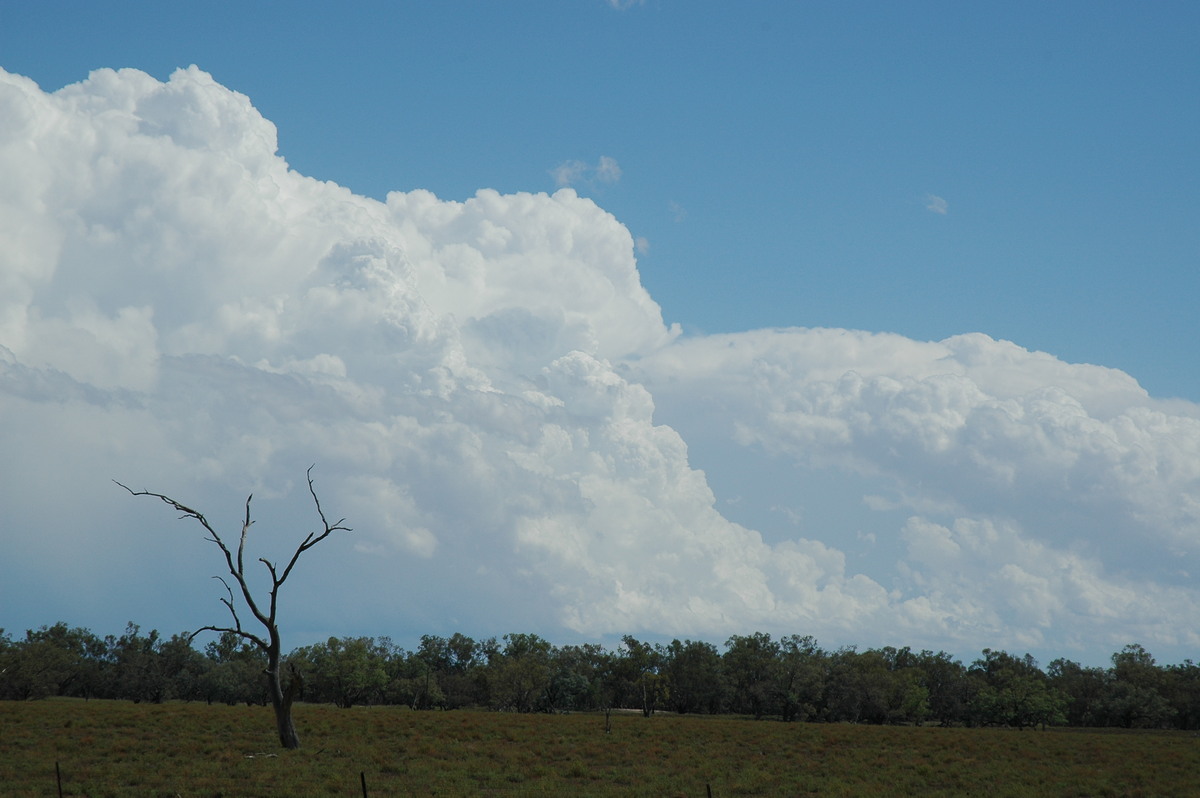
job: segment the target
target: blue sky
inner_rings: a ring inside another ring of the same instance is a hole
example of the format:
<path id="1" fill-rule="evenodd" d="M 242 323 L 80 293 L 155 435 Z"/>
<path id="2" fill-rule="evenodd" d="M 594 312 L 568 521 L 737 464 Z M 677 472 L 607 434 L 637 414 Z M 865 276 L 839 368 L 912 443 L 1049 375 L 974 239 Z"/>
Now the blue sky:
<path id="1" fill-rule="evenodd" d="M 578 186 L 650 244 L 638 261 L 643 280 L 669 320 L 709 333 L 769 326 L 829 326 L 891 331 L 929 341 L 975 330 L 1068 359 L 1122 368 L 1157 395 L 1200 399 L 1200 371 L 1191 355 L 1200 327 L 1192 298 L 1200 294 L 1200 173 L 1194 140 L 1200 121 L 1199 13 L 1192 3 L 939 3 L 643 2 L 619 10 L 603 0 L 449 3 L 288 3 L 123 4 L 1 3 L 4 66 L 53 90 L 99 67 L 132 66 L 164 79 L 177 67 L 195 64 L 252 101 L 280 130 L 280 152 L 297 171 L 382 199 L 388 191 L 426 188 L 446 199 L 465 199 L 484 187 L 506 192 L 554 190 L 553 169 L 566 161 L 617 160 L 620 182 Z M 943 199 L 945 214 L 928 211 L 932 196 Z"/>
<path id="2" fill-rule="evenodd" d="M 353 543 L 332 551 L 297 610 L 296 646 L 327 635 L 537 631 L 556 641 L 635 635 L 713 639 L 751 631 L 815 633 L 823 643 L 944 648 L 967 658 L 985 645 L 1098 662 L 1130 641 L 1177 661 L 1195 648 L 1200 560 L 1200 313 L 1200 155 L 1200 11 L 1191 3 L 1071 3 L 495 2 L 102 4 L 0 2 L 0 169 L 0 430 L 11 443 L 0 534 L 34 524 L 53 529 L 42 543 L 18 539 L 0 578 L 7 630 L 63 620 L 115 632 L 129 619 L 170 631 L 207 624 L 207 572 L 179 588 L 204 548 L 181 553 L 150 534 L 168 517 L 111 492 L 111 476 L 208 508 L 237 505 L 250 488 L 286 523 L 306 519 L 302 469 L 318 461 L 330 500 L 358 531 Z M 150 551 L 162 570 L 140 568 L 120 551 Z"/>

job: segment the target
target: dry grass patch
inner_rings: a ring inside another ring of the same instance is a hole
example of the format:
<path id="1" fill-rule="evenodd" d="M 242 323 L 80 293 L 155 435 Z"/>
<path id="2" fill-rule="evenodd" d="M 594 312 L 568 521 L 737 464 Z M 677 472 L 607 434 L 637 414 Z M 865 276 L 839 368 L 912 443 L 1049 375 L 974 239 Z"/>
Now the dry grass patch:
<path id="1" fill-rule="evenodd" d="M 300 796 L 361 794 L 359 773 L 364 773 L 371 795 L 449 795 L 704 796 L 709 785 L 715 796 L 784 795 L 1190 796 L 1195 794 L 1195 774 L 1200 768 L 1200 740 L 1188 733 L 1119 733 L 1079 730 L 1028 731 L 793 724 L 725 717 L 615 715 L 608 735 L 601 715 L 519 715 L 479 712 L 414 712 L 394 707 L 342 710 L 329 706 L 297 705 L 296 719 L 305 747 L 293 752 L 278 748 L 271 709 L 190 704 L 142 705 L 103 701 L 54 700 L 30 703 L 0 702 L 0 783 L 11 796 L 55 796 L 55 762 L 60 763 L 65 796 Z"/>

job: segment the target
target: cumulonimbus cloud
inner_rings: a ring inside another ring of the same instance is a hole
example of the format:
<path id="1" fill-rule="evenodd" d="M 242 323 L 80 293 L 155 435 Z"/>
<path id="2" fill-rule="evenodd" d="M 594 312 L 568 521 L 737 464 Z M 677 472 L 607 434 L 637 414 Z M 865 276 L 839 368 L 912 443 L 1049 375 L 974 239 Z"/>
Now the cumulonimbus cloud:
<path id="1" fill-rule="evenodd" d="M 130 619 L 174 629 L 211 622 L 178 585 L 194 564 L 162 540 L 167 520 L 112 490 L 109 478 L 174 494 L 196 506 L 236 510 L 249 489 L 286 530 L 305 524 L 304 468 L 317 461 L 323 502 L 353 522 L 352 544 L 330 548 L 295 610 L 311 634 L 341 632 L 348 607 L 364 635 L 445 629 L 710 636 L 761 630 L 812 633 L 843 641 L 960 646 L 1048 643 L 1060 634 L 1085 647 L 1140 628 L 1162 643 L 1187 642 L 1198 594 L 1174 570 L 1196 567 L 1198 408 L 1156 402 L 1120 371 L 1075 365 L 975 334 L 936 343 L 841 330 L 771 330 L 683 339 L 639 282 L 633 236 L 614 217 L 567 187 L 552 194 L 479 192 L 466 202 L 447 202 L 426 191 L 396 192 L 379 202 L 293 172 L 276 151 L 276 129 L 243 97 L 193 66 L 162 82 L 135 70 L 97 70 L 84 82 L 48 94 L 23 77 L 0 72 L 0 408 L 0 431 L 12 469 L 0 485 L 6 523 L 41 534 L 18 538 L 0 573 L 18 597 L 6 608 L 32 625 L 59 619 L 32 615 L 55 606 L 69 622 L 104 627 Z M 708 437 L 744 452 L 764 470 L 785 462 L 797 481 L 821 468 L 886 486 L 866 500 L 893 524 L 864 537 L 890 542 L 897 556 L 866 571 L 846 555 L 843 531 L 814 529 L 780 540 L 726 518 L 705 474 L 689 459 L 689 443 Z M 590 179 L 617 179 L 620 167 L 601 158 Z M 163 568 L 139 567 L 138 553 L 153 552 Z"/>

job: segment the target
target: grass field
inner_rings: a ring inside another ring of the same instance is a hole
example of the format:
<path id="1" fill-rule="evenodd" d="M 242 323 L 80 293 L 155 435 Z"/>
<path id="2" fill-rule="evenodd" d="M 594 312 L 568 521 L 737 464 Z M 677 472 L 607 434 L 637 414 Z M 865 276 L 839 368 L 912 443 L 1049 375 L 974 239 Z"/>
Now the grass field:
<path id="1" fill-rule="evenodd" d="M 362 796 L 362 777 L 371 796 L 442 795 L 707 796 L 771 795 L 1072 796 L 1195 796 L 1200 790 L 1200 738 L 1191 733 L 1121 733 L 1079 730 L 1030 731 L 794 724 L 723 717 L 615 715 L 608 735 L 601 715 L 521 715 L 479 712 L 414 712 L 395 707 L 343 709 L 298 704 L 294 714 L 305 748 L 286 752 L 277 747 L 271 709 L 190 704 L 140 705 L 110 701 L 53 700 L 37 702 L 0 702 L 0 792 L 7 796 L 57 796 L 56 765 L 60 767 L 64 796 Z"/>

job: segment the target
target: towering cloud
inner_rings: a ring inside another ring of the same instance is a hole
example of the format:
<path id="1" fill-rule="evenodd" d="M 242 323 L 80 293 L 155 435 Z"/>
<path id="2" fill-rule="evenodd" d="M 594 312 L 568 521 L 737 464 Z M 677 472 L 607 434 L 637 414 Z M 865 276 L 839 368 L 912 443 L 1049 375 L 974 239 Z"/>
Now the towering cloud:
<path id="1" fill-rule="evenodd" d="M 1200 529 L 1200 413 L 1194 404 L 1155 402 L 1124 373 L 1068 363 L 975 334 L 932 343 L 839 330 L 782 330 L 682 339 L 640 284 L 631 235 L 614 217 L 575 193 L 501 195 L 488 189 L 459 204 L 420 190 L 375 201 L 292 172 L 277 152 L 275 128 L 248 101 L 193 66 L 162 82 L 140 72 L 104 70 L 50 95 L 23 77 L 0 72 L 0 439 L 6 446 L 0 509 L 10 556 L 0 558 L 5 607 L 17 626 L 64 620 L 105 629 L 132 619 L 171 630 L 202 625 L 219 609 L 195 561 L 210 553 L 160 509 L 130 501 L 109 479 L 168 493 L 231 523 L 253 489 L 262 547 L 286 545 L 311 518 L 302 473 L 314 461 L 323 503 L 357 530 L 298 579 L 293 644 L 315 634 L 397 634 L 462 628 L 467 631 L 721 636 L 756 630 L 813 633 L 836 642 L 1028 646 L 1192 643 L 1197 594 L 1182 572 L 1195 570 Z M 875 559 L 847 556 L 849 530 L 840 524 L 769 537 L 725 516 L 705 474 L 691 462 L 686 441 L 727 448 L 753 469 L 782 470 L 784 484 L 835 472 L 879 518 Z"/>

